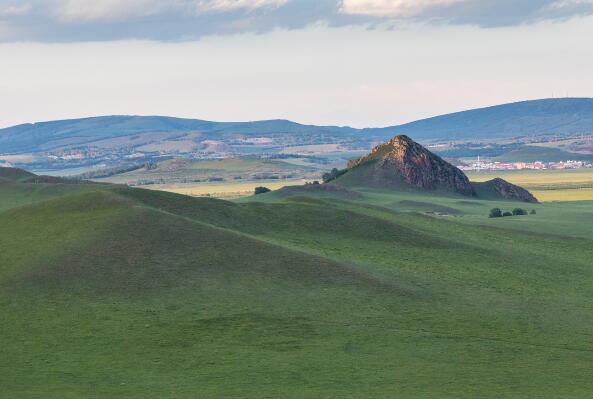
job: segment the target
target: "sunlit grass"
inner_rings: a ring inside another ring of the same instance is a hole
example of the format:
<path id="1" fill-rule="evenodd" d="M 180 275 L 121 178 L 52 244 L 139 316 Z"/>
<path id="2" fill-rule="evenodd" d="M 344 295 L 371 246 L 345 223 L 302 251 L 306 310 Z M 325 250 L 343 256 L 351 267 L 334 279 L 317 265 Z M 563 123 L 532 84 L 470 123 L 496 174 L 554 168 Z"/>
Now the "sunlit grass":
<path id="1" fill-rule="evenodd" d="M 533 170 L 471 172 L 467 174 L 472 181 L 484 181 L 499 177 L 521 186 L 529 190 L 541 201 L 582 201 L 593 200 L 593 169 L 578 169 L 574 170 L 543 170 L 539 171 Z"/>
<path id="2" fill-rule="evenodd" d="M 226 198 L 241 197 L 253 195 L 255 187 L 264 186 L 272 190 L 279 189 L 286 186 L 301 185 L 305 183 L 305 180 L 285 180 L 281 181 L 275 180 L 273 181 L 256 181 L 244 182 L 202 183 L 171 185 L 153 185 L 142 187 L 154 190 L 164 191 L 191 196 L 209 196 L 217 198 Z"/>

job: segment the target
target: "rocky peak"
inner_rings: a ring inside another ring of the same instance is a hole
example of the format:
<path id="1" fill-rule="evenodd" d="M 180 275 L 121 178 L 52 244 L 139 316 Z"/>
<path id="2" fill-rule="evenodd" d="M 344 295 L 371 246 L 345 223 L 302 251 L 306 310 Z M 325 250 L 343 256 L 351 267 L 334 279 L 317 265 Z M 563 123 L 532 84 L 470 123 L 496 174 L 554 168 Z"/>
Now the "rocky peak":
<path id="1" fill-rule="evenodd" d="M 392 180 L 398 180 L 419 188 L 435 190 L 439 189 L 453 191 L 466 195 L 475 195 L 473 187 L 463 172 L 428 150 L 405 135 L 398 135 L 383 144 L 377 146 L 368 154 L 349 162 L 348 169 L 353 170 L 364 165 L 370 165 L 375 171 L 374 177 L 381 176 L 385 181 Z"/>
<path id="2" fill-rule="evenodd" d="M 485 182 L 480 184 L 486 187 L 497 195 L 505 199 L 516 201 L 528 202 L 529 203 L 538 203 L 538 200 L 527 190 L 521 187 L 515 185 L 507 181 L 500 178 L 496 178 Z"/>

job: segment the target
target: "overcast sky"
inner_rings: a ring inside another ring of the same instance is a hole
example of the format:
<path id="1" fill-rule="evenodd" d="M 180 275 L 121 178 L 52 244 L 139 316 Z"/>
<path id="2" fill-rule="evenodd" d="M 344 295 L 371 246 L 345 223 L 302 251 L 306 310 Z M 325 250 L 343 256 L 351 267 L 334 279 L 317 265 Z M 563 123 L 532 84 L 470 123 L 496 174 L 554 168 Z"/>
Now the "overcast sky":
<path id="1" fill-rule="evenodd" d="M 367 126 L 386 126 L 453 111 L 520 100 L 558 96 L 593 97 L 593 0 L 159 0 L 0 0 L 0 126 L 36 121 L 110 114 L 157 114 L 226 121 L 284 118 L 304 123 Z"/>

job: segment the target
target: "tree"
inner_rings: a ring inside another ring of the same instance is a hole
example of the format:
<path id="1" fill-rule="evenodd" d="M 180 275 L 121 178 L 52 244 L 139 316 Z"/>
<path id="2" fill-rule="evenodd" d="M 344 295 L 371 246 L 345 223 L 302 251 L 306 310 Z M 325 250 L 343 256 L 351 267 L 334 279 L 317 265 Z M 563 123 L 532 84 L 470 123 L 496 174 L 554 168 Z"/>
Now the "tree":
<path id="1" fill-rule="evenodd" d="M 347 169 L 340 170 L 336 168 L 333 168 L 330 172 L 324 173 L 322 177 L 324 183 L 327 183 L 337 178 L 347 172 Z"/>
<path id="2" fill-rule="evenodd" d="M 535 215 L 537 213 L 535 209 L 532 209 L 530 213 L 531 215 Z"/>
<path id="3" fill-rule="evenodd" d="M 502 210 L 499 208 L 494 208 L 490 210 L 489 218 L 495 218 L 502 217 L 503 215 Z"/>
<path id="4" fill-rule="evenodd" d="M 527 215 L 527 211 L 521 208 L 516 208 L 512 210 L 512 215 L 516 216 Z"/>
<path id="5" fill-rule="evenodd" d="M 511 212 L 507 211 L 506 211 L 501 215 L 504 217 L 509 217 L 514 215 Z"/>
<path id="6" fill-rule="evenodd" d="M 266 193 L 272 191 L 269 188 L 261 186 L 255 188 L 255 195 Z"/>

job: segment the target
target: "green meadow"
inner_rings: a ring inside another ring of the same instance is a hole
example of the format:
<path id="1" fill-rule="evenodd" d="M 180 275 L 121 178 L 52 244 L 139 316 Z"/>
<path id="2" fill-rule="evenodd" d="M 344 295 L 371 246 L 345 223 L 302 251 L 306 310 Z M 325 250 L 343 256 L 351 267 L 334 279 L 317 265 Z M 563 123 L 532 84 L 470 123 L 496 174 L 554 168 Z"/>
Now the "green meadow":
<path id="1" fill-rule="evenodd" d="M 232 202 L 102 184 L 33 183 L 18 174 L 0 176 L 0 398 L 6 398 L 456 398 L 589 398 L 593 389 L 593 202 L 559 202 L 536 204 L 479 200 L 414 192 L 360 189 L 350 191 L 294 190 L 288 195 L 280 190 Z M 520 206 L 537 214 L 489 219 L 488 212 L 495 206 L 507 211 Z"/>

